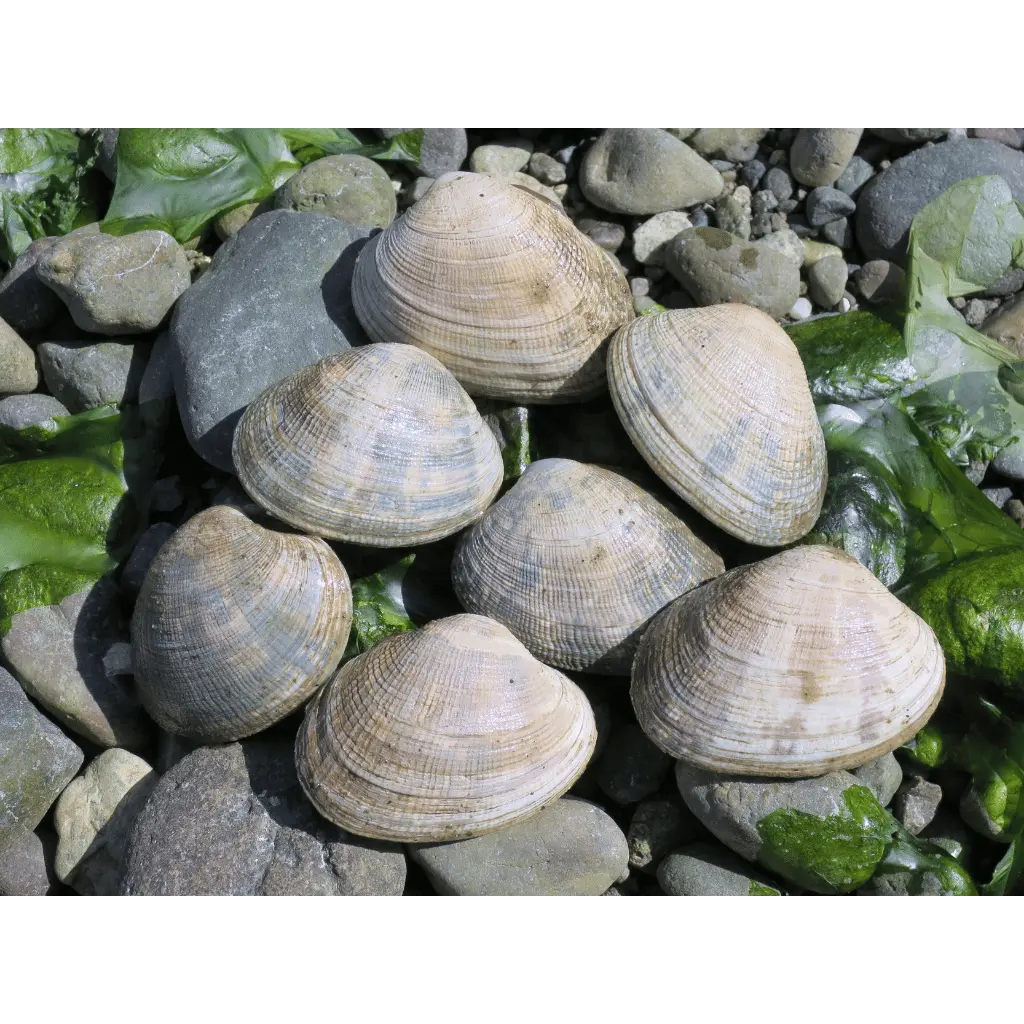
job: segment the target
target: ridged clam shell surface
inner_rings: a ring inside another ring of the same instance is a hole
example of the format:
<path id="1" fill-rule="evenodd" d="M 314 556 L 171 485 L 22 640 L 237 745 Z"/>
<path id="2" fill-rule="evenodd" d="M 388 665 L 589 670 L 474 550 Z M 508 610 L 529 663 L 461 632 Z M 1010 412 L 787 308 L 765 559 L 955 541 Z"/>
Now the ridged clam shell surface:
<path id="1" fill-rule="evenodd" d="M 479 516 L 498 493 L 504 472 L 498 444 L 466 392 L 435 358 L 410 346 L 378 343 L 348 350 L 304 369 L 266 390 L 246 409 L 234 437 L 234 463 L 245 490 L 263 508 L 281 520 L 317 536 L 380 547 L 423 544 L 453 534 Z"/>
<path id="2" fill-rule="evenodd" d="M 167 732 L 207 742 L 226 742 L 258 733 L 299 707 L 338 665 L 348 639 L 352 616 L 352 595 L 346 570 L 323 540 L 276 532 L 254 524 L 236 509 L 217 505 L 190 518 L 165 544 L 147 572 L 131 622 L 133 665 L 140 698 L 148 714 Z"/>
<path id="3" fill-rule="evenodd" d="M 306 794 L 322 815 L 354 834 L 399 842 L 430 842 L 456 840 L 485 834 L 526 818 L 567 791 L 586 766 L 597 740 L 593 712 L 581 690 L 560 672 L 539 663 L 502 625 L 477 615 L 458 615 L 433 621 L 418 631 L 394 635 L 343 666 L 310 704 L 296 742 L 296 770 Z"/>
<path id="4" fill-rule="evenodd" d="M 527 403 L 571 402 L 597 396 L 606 390 L 605 345 L 614 330 L 634 317 L 629 286 L 608 255 L 578 229 L 560 209 L 526 189 L 480 174 L 457 172 L 439 177 L 426 195 L 361 250 L 353 279 L 353 301 L 357 316 L 372 341 L 414 344 L 441 360 L 471 394 Z"/>
<path id="5" fill-rule="evenodd" d="M 609 470 L 565 459 L 546 459 L 531 464 L 517 483 L 460 539 L 452 565 L 453 585 L 466 610 L 486 615 L 504 624 L 540 660 L 560 668 L 628 676 L 641 629 L 662 607 L 696 585 L 725 571 L 722 560 L 661 504 L 633 482 Z"/>
<path id="6" fill-rule="evenodd" d="M 678 599 L 656 618 L 642 639 L 634 665 L 631 695 L 639 723 L 651 741 L 672 756 L 711 771 L 773 777 L 809 777 L 861 765 L 902 745 L 926 723 L 941 698 L 946 671 L 942 651 L 930 626 L 896 598 L 857 560 L 830 547 L 811 545 L 793 548 L 754 564 L 742 566 Z"/>
<path id="7" fill-rule="evenodd" d="M 655 472 L 693 507 L 730 534 L 750 543 L 773 546 L 791 543 L 809 532 L 819 515 L 827 482 L 827 454 L 802 362 L 790 337 L 764 313 L 745 305 L 729 304 L 643 316 L 615 334 L 609 352 L 609 385 L 615 407 L 634 444 Z"/>

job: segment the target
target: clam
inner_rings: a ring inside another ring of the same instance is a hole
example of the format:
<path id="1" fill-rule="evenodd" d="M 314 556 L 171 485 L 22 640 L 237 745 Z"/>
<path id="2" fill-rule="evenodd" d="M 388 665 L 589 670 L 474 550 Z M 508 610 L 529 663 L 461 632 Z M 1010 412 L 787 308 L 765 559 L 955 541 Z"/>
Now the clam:
<path id="1" fill-rule="evenodd" d="M 805 535 L 817 521 L 827 484 L 826 449 L 802 363 L 792 340 L 765 313 L 737 303 L 647 315 L 618 330 L 610 346 L 608 367 L 609 387 L 617 412 L 636 447 L 659 476 L 686 501 L 717 525 L 744 541 L 761 545 L 787 545 Z"/>
<path id="2" fill-rule="evenodd" d="M 696 585 L 725 571 L 723 561 L 662 505 L 633 482 L 610 470 L 554 457 L 531 464 L 516 484 L 460 539 L 452 566 L 454 588 L 465 609 L 501 621 L 539 660 L 564 669 L 628 675 L 639 637 L 646 623 L 668 603 Z"/>
<path id="3" fill-rule="evenodd" d="M 351 288 L 357 317 L 372 340 L 411 343 L 434 355 L 450 369 L 470 394 L 524 403 L 573 402 L 598 395 L 606 389 L 605 349 L 613 330 L 634 318 L 629 286 L 614 261 L 578 229 L 559 207 L 524 188 L 479 173 L 457 172 L 441 176 L 420 201 L 366 245 L 359 256 Z"/>
<path id="4" fill-rule="evenodd" d="M 830 547 L 810 545 L 792 548 L 760 562 L 738 568 L 679 598 L 655 619 L 641 641 L 633 669 L 631 696 L 639 723 L 652 741 L 668 754 L 710 771 L 757 776 L 804 777 L 857 767 L 902 745 L 928 721 L 942 694 L 946 669 L 942 651 L 932 629 L 851 556 Z"/>
<path id="5" fill-rule="evenodd" d="M 147 572 L 131 622 L 133 666 L 140 699 L 147 712 L 167 732 L 206 742 L 226 742 L 258 733 L 299 707 L 338 665 L 347 641 L 352 619 L 352 598 L 348 575 L 338 558 L 323 540 L 264 529 L 230 506 L 214 506 L 190 518 L 164 545 Z"/>
<path id="6" fill-rule="evenodd" d="M 310 703 L 295 746 L 298 777 L 308 797 L 324 817 L 359 836 L 403 842 L 430 842 L 456 840 L 485 834 L 527 818 L 568 790 L 584 769 L 596 744 L 594 715 L 582 691 L 563 674 L 536 661 L 503 625 L 479 615 L 458 615 L 433 621 L 419 631 L 396 634 L 344 665 Z"/>
<path id="7" fill-rule="evenodd" d="M 428 354 L 408 345 L 374 344 L 348 350 L 307 367 L 267 389 L 246 410 L 234 435 L 233 460 L 244 489 L 259 505 L 280 520 L 317 536 L 379 547 L 418 545 L 450 535 L 477 518 L 494 499 L 505 473 L 497 442 L 468 395 L 444 366 Z"/>

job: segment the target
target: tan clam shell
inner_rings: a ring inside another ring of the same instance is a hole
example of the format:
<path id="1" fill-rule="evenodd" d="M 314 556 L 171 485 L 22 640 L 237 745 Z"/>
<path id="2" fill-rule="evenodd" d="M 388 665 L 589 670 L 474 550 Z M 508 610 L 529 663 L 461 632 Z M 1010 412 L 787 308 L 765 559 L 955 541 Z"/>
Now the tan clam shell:
<path id="1" fill-rule="evenodd" d="M 802 362 L 790 337 L 764 313 L 744 305 L 728 304 L 644 316 L 617 332 L 609 349 L 609 386 L 615 407 L 635 446 L 658 475 L 685 500 L 714 523 L 743 541 L 763 545 L 784 545 L 805 536 L 818 518 L 827 485 L 827 455 Z"/>
<path id="2" fill-rule="evenodd" d="M 829 546 L 798 546 L 756 563 L 743 566 L 678 599 L 652 623 L 640 644 L 634 665 L 631 695 L 638 720 L 651 741 L 672 756 L 711 771 L 773 777 L 807 777 L 857 767 L 902 745 L 926 723 L 941 698 L 945 675 L 944 655 L 932 630 L 855 559 Z"/>
<path id="3" fill-rule="evenodd" d="M 284 522 L 318 536 L 372 546 L 389 547 L 423 544 L 457 532 L 484 512 L 501 487 L 504 471 L 498 444 L 473 403 L 454 377 L 433 357 L 410 346 L 378 344 L 349 349 L 295 373 L 262 393 L 246 410 L 234 435 L 233 460 L 244 489 L 260 506 Z"/>
<path id="4" fill-rule="evenodd" d="M 147 572 L 131 622 L 133 666 L 140 699 L 148 714 L 167 732 L 207 742 L 228 742 L 258 733 L 298 708 L 337 667 L 347 642 L 352 620 L 352 595 L 346 570 L 324 540 L 266 530 L 229 506 L 214 506 L 189 519 L 165 544 Z"/>
<path id="5" fill-rule="evenodd" d="M 305 793 L 323 816 L 356 835 L 401 842 L 449 841 L 481 835 L 525 819 L 567 791 L 586 766 L 596 743 L 595 717 L 583 692 L 563 674 L 536 661 L 505 627 L 482 616 L 458 615 L 433 621 L 418 631 L 394 635 L 343 666 L 310 704 L 296 742 L 296 768 Z"/>
<path id="6" fill-rule="evenodd" d="M 505 625 L 540 660 L 560 668 L 628 676 L 640 634 L 648 621 L 665 605 L 698 584 L 725 571 L 722 560 L 652 496 L 631 481 L 608 469 L 555 457 L 532 463 L 514 486 L 459 540 L 452 565 L 453 588 L 467 611 L 487 615 Z"/>
<path id="7" fill-rule="evenodd" d="M 572 402 L 596 396 L 606 390 L 605 345 L 614 330 L 634 317 L 629 285 L 613 261 L 554 204 L 519 186 L 480 174 L 457 172 L 439 177 L 427 194 L 384 231 L 370 240 L 359 255 L 351 288 L 357 316 L 372 341 L 412 343 L 435 356 L 451 370 L 470 394 L 526 403 Z"/>

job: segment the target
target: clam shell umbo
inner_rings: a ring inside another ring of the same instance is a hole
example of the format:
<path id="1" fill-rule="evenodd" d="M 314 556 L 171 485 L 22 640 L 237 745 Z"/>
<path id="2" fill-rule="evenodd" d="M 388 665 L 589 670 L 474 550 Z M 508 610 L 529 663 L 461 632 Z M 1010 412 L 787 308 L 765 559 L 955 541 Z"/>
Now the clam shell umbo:
<path id="1" fill-rule="evenodd" d="M 783 545 L 799 539 L 811 529 L 821 509 L 827 481 L 827 452 L 802 363 L 791 338 L 765 314 L 749 306 L 729 304 L 646 315 L 615 333 L 609 352 L 609 386 L 616 409 L 634 444 L 655 472 L 694 508 L 732 535 L 756 545 Z"/>
<path id="2" fill-rule="evenodd" d="M 419 631 L 393 635 L 343 666 L 309 705 L 295 745 L 299 780 L 312 803 L 326 818 L 357 835 L 402 842 L 451 841 L 485 834 L 526 818 L 564 793 L 584 770 L 597 740 L 593 713 L 582 691 L 561 673 L 536 661 L 505 627 L 482 616 L 458 615 L 433 621 Z"/>
<path id="3" fill-rule="evenodd" d="M 564 669 L 628 675 L 640 633 L 652 616 L 680 594 L 724 571 L 723 561 L 662 505 L 633 482 L 610 470 L 565 459 L 545 459 L 530 465 L 517 483 L 460 539 L 452 565 L 453 586 L 465 609 L 499 620 L 541 661 Z"/>
<path id="4" fill-rule="evenodd" d="M 942 650 L 930 626 L 896 598 L 858 561 L 829 546 L 800 546 L 730 572 L 681 597 L 656 618 L 643 637 L 634 663 L 631 697 L 640 724 L 650 739 L 666 753 L 709 771 L 773 777 L 809 777 L 861 765 L 902 745 L 928 721 L 942 694 L 946 670 Z"/>
<path id="5" fill-rule="evenodd" d="M 504 472 L 498 444 L 466 392 L 435 358 L 410 346 L 376 344 L 350 349 L 305 368 L 266 390 L 247 408 L 235 433 L 233 456 L 239 477 L 248 494 L 263 508 L 282 521 L 317 536 L 380 547 L 424 544 L 456 532 L 478 517 L 498 493 Z"/>
<path id="6" fill-rule="evenodd" d="M 606 342 L 616 328 L 634 318 L 629 286 L 614 262 L 555 205 L 521 187 L 481 174 L 458 172 L 440 177 L 422 199 L 360 251 L 351 291 L 357 316 L 372 341 L 412 343 L 435 356 L 451 370 L 470 394 L 526 403 L 576 401 L 602 394 L 606 385 L 604 358 Z"/>
<path id="7" fill-rule="evenodd" d="M 272 531 L 255 524 L 234 508 L 216 505 L 189 519 L 165 544 L 146 573 L 131 623 L 133 665 L 140 699 L 147 712 L 166 732 L 207 742 L 225 742 L 256 734 L 298 708 L 337 666 L 347 642 L 352 618 L 352 595 L 346 570 L 323 540 Z"/>

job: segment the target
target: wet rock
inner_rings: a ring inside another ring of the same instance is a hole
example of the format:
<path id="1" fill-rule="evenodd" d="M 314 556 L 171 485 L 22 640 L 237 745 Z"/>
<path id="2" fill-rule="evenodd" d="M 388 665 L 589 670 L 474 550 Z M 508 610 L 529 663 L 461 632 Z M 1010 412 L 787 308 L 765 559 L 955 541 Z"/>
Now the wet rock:
<path id="1" fill-rule="evenodd" d="M 377 162 L 358 155 L 335 155 L 312 161 L 285 182 L 275 194 L 275 204 L 278 209 L 324 214 L 358 229 L 384 228 L 394 220 L 397 212 L 397 199 L 388 174 Z"/>

